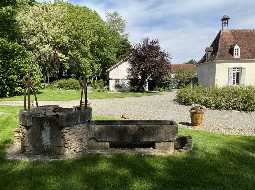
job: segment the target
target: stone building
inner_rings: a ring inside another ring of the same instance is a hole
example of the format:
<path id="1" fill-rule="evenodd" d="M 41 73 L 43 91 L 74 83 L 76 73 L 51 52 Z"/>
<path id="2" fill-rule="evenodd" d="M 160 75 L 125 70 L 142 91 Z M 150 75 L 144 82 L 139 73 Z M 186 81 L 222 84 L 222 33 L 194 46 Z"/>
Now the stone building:
<path id="1" fill-rule="evenodd" d="M 226 86 L 239 85 L 248 86 L 250 85 L 255 86 L 255 30 L 247 29 L 229 29 L 228 27 L 230 18 L 226 15 L 221 19 L 222 23 L 222 28 L 217 35 L 211 45 L 211 46 L 206 48 L 205 54 L 201 60 L 198 65 L 198 80 L 199 84 L 206 87 L 215 86 L 221 87 Z"/>

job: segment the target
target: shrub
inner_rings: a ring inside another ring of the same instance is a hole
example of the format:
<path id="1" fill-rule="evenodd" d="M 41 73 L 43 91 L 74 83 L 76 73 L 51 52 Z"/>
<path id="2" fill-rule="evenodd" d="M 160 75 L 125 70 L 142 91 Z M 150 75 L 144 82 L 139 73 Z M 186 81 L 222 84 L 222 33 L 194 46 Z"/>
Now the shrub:
<path id="1" fill-rule="evenodd" d="M 191 84 L 197 83 L 196 82 L 196 76 L 195 72 L 191 71 L 179 70 L 181 71 L 176 72 L 173 78 L 172 79 L 172 83 L 174 87 L 179 89 L 182 88 L 183 88 Z"/>
<path id="2" fill-rule="evenodd" d="M 208 88 L 196 87 L 194 88 L 188 87 L 180 90 L 177 94 L 176 101 L 181 104 L 186 105 L 199 104 L 208 108 L 222 110 L 232 110 L 245 111 L 249 112 L 251 111 L 255 111 L 255 88 L 253 87 L 228 87 L 218 88 L 216 87 L 212 88 Z"/>
<path id="3" fill-rule="evenodd" d="M 17 43 L 8 42 L 7 40 L 0 38 L 0 97 L 6 97 L 18 95 L 22 94 L 24 85 L 23 82 L 23 77 L 29 73 L 32 78 L 36 83 L 36 87 L 39 87 L 41 80 L 41 76 L 42 76 L 39 68 L 38 65 L 32 63 L 32 55 L 22 46 Z"/>
<path id="4" fill-rule="evenodd" d="M 165 90 L 178 89 L 184 88 L 190 85 L 197 85 L 198 83 L 196 73 L 193 71 L 178 70 L 174 75 L 170 73 L 165 76 L 164 76 L 163 80 L 159 83 L 158 87 Z"/>
<path id="5" fill-rule="evenodd" d="M 80 85 L 78 80 L 76 79 L 71 78 L 67 79 L 63 79 L 56 81 L 51 84 L 51 86 L 56 88 L 68 90 L 76 90 L 80 89 Z"/>
<path id="6" fill-rule="evenodd" d="M 104 85 L 105 87 L 105 84 L 103 80 L 93 80 L 91 83 L 92 88 L 98 91 L 104 91 L 105 90 Z"/>
<path id="7" fill-rule="evenodd" d="M 158 84 L 156 90 L 157 90 L 161 91 L 158 89 L 161 89 L 163 91 L 170 91 L 175 88 L 176 88 L 175 80 L 173 79 L 170 73 L 168 74 L 167 75 L 163 77 L 162 81 Z"/>

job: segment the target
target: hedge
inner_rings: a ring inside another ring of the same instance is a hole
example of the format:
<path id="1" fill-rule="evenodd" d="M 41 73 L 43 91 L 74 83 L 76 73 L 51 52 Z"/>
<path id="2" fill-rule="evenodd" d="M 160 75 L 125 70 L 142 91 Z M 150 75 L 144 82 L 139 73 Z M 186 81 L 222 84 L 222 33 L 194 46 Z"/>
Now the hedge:
<path id="1" fill-rule="evenodd" d="M 80 89 L 80 85 L 78 80 L 76 79 L 70 78 L 68 79 L 63 79 L 56 81 L 51 84 L 51 87 L 60 88 L 58 89 L 72 90 L 76 90 Z"/>
<path id="2" fill-rule="evenodd" d="M 177 102 L 181 104 L 186 105 L 198 104 L 206 107 L 211 109 L 224 110 L 233 110 L 244 111 L 248 112 L 255 111 L 255 88 L 253 87 L 230 87 L 216 88 L 218 87 L 210 88 L 197 87 L 191 88 L 192 87 L 188 87 L 178 91 L 176 99 Z"/>

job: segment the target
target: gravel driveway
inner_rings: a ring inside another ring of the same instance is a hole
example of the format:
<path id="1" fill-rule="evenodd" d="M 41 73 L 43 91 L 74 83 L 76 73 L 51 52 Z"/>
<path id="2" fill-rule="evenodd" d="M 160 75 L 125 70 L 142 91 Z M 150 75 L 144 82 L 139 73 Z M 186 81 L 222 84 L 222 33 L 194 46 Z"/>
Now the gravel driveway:
<path id="1" fill-rule="evenodd" d="M 183 127 L 189 127 L 190 119 L 189 111 L 190 107 L 177 104 L 174 100 L 176 93 L 174 92 L 168 92 L 160 95 L 137 97 L 133 97 L 114 99 L 91 100 L 90 102 L 93 108 L 93 113 L 97 115 L 105 115 L 114 116 L 119 119 L 122 114 L 128 115 L 128 119 L 153 119 L 170 120 L 174 120 L 179 123 Z M 207 110 L 205 114 L 205 122 L 204 120 L 205 130 L 213 132 L 217 132 L 227 134 L 255 135 L 255 112 L 249 113 L 242 112 L 236 111 L 227 111 Z M 79 104 L 79 101 L 42 101 L 38 103 L 41 105 L 48 105 L 52 104 L 59 105 L 65 107 L 72 107 Z M 0 102 L 0 105 L 11 105 L 15 106 L 19 105 L 22 106 L 23 102 L 19 101 L 17 102 Z"/>

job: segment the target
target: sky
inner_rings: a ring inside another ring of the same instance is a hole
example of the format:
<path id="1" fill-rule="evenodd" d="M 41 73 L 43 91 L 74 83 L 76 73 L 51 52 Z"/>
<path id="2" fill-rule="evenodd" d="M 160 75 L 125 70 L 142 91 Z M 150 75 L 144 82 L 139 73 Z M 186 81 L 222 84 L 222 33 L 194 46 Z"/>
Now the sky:
<path id="1" fill-rule="evenodd" d="M 106 12 L 116 11 L 127 21 L 126 32 L 129 38 L 129 41 L 133 44 L 140 42 L 145 38 L 158 39 L 163 49 L 169 53 L 172 63 L 182 63 L 192 59 L 199 60 L 202 56 L 206 47 L 209 46 L 221 28 L 221 19 L 223 15 L 228 15 L 231 19 L 229 25 L 230 29 L 255 29 L 255 13 L 254 15 L 255 0 L 69 0 L 70 3 L 86 6 L 98 12 L 100 16 L 105 19 Z M 46 0 L 37 0 L 41 2 Z"/>

